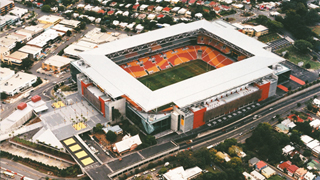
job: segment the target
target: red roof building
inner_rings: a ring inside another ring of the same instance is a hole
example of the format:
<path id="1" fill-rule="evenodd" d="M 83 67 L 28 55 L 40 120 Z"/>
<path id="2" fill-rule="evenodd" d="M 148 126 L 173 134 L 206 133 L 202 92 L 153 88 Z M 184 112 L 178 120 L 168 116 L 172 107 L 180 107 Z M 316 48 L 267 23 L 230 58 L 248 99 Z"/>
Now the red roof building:
<path id="1" fill-rule="evenodd" d="M 107 12 L 107 15 L 113 15 L 115 11 L 111 10 Z"/>
<path id="2" fill-rule="evenodd" d="M 203 5 L 204 3 L 205 2 L 200 0 L 195 3 L 198 5 Z"/>
<path id="3" fill-rule="evenodd" d="M 170 7 L 167 7 L 163 8 L 162 12 L 170 12 L 171 8 Z"/>
<path id="4" fill-rule="evenodd" d="M 104 14 L 105 12 L 105 11 L 101 9 L 102 10 L 100 10 L 96 13 L 99 13 Z"/>
<path id="5" fill-rule="evenodd" d="M 221 8 L 224 10 L 230 10 L 231 8 L 229 6 L 221 5 Z"/>
<path id="6" fill-rule="evenodd" d="M 295 165 L 292 165 L 288 167 L 287 170 L 288 175 L 291 176 L 294 174 L 297 169 L 298 169 L 300 168 Z"/>
<path id="7" fill-rule="evenodd" d="M 195 0 L 189 0 L 188 4 L 191 5 L 195 3 L 197 1 Z"/>
<path id="8" fill-rule="evenodd" d="M 182 3 L 187 3 L 188 0 L 181 0 Z"/>
<path id="9" fill-rule="evenodd" d="M 285 162 L 284 162 L 278 165 L 277 168 L 282 171 L 284 171 L 284 169 L 286 169 L 290 166 L 292 165 L 291 161 L 287 161 Z"/>
<path id="10" fill-rule="evenodd" d="M 219 5 L 219 4 L 213 1 L 212 0 L 209 4 L 210 7 L 215 7 Z"/>
<path id="11" fill-rule="evenodd" d="M 137 10 L 140 5 L 138 4 L 137 4 L 133 6 L 132 9 Z"/>
<path id="12" fill-rule="evenodd" d="M 20 110 L 22 110 L 26 108 L 27 106 L 27 104 L 23 102 L 22 102 L 16 107 Z"/>
<path id="13" fill-rule="evenodd" d="M 259 161 L 256 165 L 256 169 L 260 171 L 261 170 L 266 167 L 267 167 L 267 164 L 263 161 Z"/>
<path id="14" fill-rule="evenodd" d="M 166 15 L 160 14 L 156 17 L 159 19 L 164 17 Z"/>
<path id="15" fill-rule="evenodd" d="M 219 13 L 221 11 L 220 7 L 216 6 L 217 7 L 213 7 L 213 10 L 217 13 Z"/>
<path id="16" fill-rule="evenodd" d="M 113 7 L 113 6 L 117 5 L 117 2 L 111 2 L 109 6 Z"/>
<path id="17" fill-rule="evenodd" d="M 36 95 L 31 98 L 31 99 L 34 103 L 40 101 L 41 99 L 42 98 L 38 95 Z"/>
<path id="18" fill-rule="evenodd" d="M 153 10 L 155 6 L 153 5 L 149 5 L 151 6 L 148 6 L 147 10 L 148 8 L 148 11 L 153 11 Z"/>

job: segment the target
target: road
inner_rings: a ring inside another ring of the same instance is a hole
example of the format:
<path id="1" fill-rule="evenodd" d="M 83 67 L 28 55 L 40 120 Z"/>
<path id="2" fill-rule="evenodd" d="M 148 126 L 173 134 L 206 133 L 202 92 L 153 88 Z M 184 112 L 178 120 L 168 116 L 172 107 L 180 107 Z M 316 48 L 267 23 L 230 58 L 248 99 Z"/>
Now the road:
<path id="1" fill-rule="evenodd" d="M 29 167 L 11 160 L 3 158 L 0 159 L 1 163 L 1 168 L 4 168 L 19 174 L 36 180 L 41 179 L 45 180 L 45 177 L 48 177 L 53 179 L 66 180 L 71 180 L 80 179 L 78 178 L 56 178 L 58 177 L 48 175 L 44 173 L 42 173 Z M 15 179 L 18 180 L 18 179 L 20 180 L 21 176 L 17 175 L 16 174 Z"/>

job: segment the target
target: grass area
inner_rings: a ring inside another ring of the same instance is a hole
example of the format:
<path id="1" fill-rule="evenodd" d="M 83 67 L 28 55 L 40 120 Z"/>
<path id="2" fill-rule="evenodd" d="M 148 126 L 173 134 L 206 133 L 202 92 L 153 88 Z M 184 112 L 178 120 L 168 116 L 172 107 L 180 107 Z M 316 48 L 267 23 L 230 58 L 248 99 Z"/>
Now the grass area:
<path id="1" fill-rule="evenodd" d="M 311 69 L 319 69 L 320 67 L 320 63 L 316 61 L 313 61 L 311 56 L 308 54 L 303 54 L 299 52 L 292 46 L 288 47 L 285 48 L 281 49 L 280 49 L 275 52 L 280 53 L 281 53 L 287 50 L 288 50 L 289 54 L 289 57 L 287 59 L 291 62 L 297 65 L 298 65 L 299 62 L 303 62 L 305 64 L 302 66 L 305 66 L 308 62 L 311 66 L 310 70 Z"/>
<path id="2" fill-rule="evenodd" d="M 156 90 L 169 85 L 179 82 L 184 80 L 198 75 L 214 69 L 215 68 L 209 65 L 205 62 L 201 60 L 195 60 L 187 63 L 182 64 L 175 67 L 170 68 L 150 75 L 140 78 L 138 80 L 152 90 Z"/>
<path id="3" fill-rule="evenodd" d="M 265 43 L 277 40 L 278 39 L 280 39 L 280 36 L 276 33 L 269 33 L 271 34 L 267 34 L 259 37 L 258 40 L 264 43 Z"/>
<path id="4" fill-rule="evenodd" d="M 270 178 L 267 179 L 270 180 L 284 180 L 285 178 L 278 175 L 273 175 L 275 176 L 271 176 Z"/>
<path id="5" fill-rule="evenodd" d="M 206 164 L 205 169 L 212 173 L 218 173 L 219 171 L 218 170 L 214 170 L 211 166 L 207 165 Z"/>
<path id="6" fill-rule="evenodd" d="M 314 32 L 319 35 L 320 35 L 320 26 L 319 25 L 317 26 L 310 26 L 309 28 Z"/>

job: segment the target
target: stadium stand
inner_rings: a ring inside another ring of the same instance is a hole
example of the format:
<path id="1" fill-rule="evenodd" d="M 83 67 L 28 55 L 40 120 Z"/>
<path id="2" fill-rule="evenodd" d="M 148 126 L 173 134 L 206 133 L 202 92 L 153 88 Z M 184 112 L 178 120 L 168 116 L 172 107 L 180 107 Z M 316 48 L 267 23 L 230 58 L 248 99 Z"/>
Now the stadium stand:
<path id="1" fill-rule="evenodd" d="M 244 56 L 246 55 L 241 55 L 239 56 L 238 56 L 237 60 L 240 61 L 248 57 Z"/>
<path id="2" fill-rule="evenodd" d="M 129 73 L 134 77 L 137 78 L 163 70 L 172 67 L 176 66 L 180 64 L 194 60 L 196 60 L 198 52 L 202 52 L 201 57 L 203 61 L 216 68 L 220 68 L 227 65 L 228 65 L 234 62 L 218 51 L 208 46 L 192 45 L 183 47 L 174 49 L 163 52 L 156 55 L 142 58 L 130 62 L 125 65 L 121 65 L 122 68 Z M 204 43 L 211 44 L 217 42 L 213 40 L 205 37 L 203 38 L 198 38 L 198 43 Z M 230 50 L 227 46 L 224 50 L 226 51 Z M 221 44 L 218 46 L 222 46 Z"/>

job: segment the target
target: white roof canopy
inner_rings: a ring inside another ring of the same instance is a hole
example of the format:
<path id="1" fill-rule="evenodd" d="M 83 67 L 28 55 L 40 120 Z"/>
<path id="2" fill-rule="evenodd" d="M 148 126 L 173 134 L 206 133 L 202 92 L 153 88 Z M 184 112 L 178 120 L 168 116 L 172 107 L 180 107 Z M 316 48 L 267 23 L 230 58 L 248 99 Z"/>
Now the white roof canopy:
<path id="1" fill-rule="evenodd" d="M 125 95 L 135 102 L 145 111 L 149 111 L 173 102 L 180 107 L 184 107 L 198 101 L 243 85 L 256 80 L 259 78 L 272 74 L 274 72 L 268 66 L 275 64 L 284 60 L 284 59 L 270 52 L 263 49 L 267 45 L 237 31 L 231 26 L 225 26 L 223 22 L 219 21 L 210 22 L 202 20 L 193 23 L 185 24 L 183 23 L 165 28 L 133 36 L 117 41 L 104 44 L 95 49 L 81 53 L 80 56 L 90 67 L 79 66 L 77 62 L 72 63 L 82 71 L 87 76 L 101 87 L 106 93 L 115 98 Z M 255 56 L 229 65 L 188 79 L 153 91 L 144 85 L 125 71 L 105 55 L 108 54 L 137 46 L 143 43 L 150 42 L 178 35 L 182 33 L 193 31 L 201 28 L 212 33 L 255 55 Z"/>

